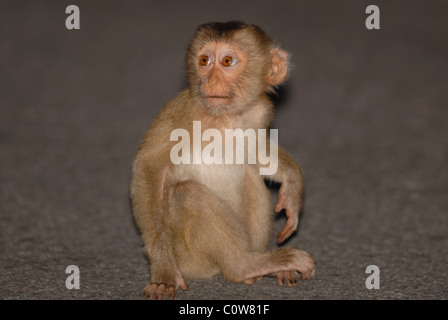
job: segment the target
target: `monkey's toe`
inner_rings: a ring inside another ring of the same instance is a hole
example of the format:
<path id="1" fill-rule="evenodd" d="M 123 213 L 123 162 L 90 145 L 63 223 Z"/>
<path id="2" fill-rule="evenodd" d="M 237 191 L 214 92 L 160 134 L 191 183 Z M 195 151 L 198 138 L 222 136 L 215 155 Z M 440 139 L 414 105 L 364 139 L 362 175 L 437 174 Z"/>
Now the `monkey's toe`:
<path id="1" fill-rule="evenodd" d="M 152 300 L 162 300 L 165 294 L 168 299 L 174 299 L 175 296 L 177 292 L 176 288 L 173 286 L 168 286 L 168 288 L 165 284 L 161 283 L 150 283 L 143 289 L 143 294 L 147 299 Z"/>
<path id="2" fill-rule="evenodd" d="M 313 264 L 313 267 L 305 271 L 301 271 L 301 279 L 304 280 L 310 280 L 314 277 L 315 273 L 315 268 Z"/>
<path id="3" fill-rule="evenodd" d="M 308 252 L 301 250 L 297 250 L 296 252 L 297 256 L 296 256 L 298 264 L 297 269 L 297 271 L 301 273 L 301 279 L 304 280 L 309 280 L 313 278 L 315 273 L 315 262 L 314 260 Z"/>
<path id="4" fill-rule="evenodd" d="M 242 281 L 246 284 L 253 284 L 255 282 L 260 281 L 263 277 L 264 276 L 259 276 L 257 277 L 249 278 Z"/>
<path id="5" fill-rule="evenodd" d="M 277 278 L 278 284 L 281 286 L 286 285 L 289 287 L 297 286 L 299 281 L 299 277 L 297 272 L 295 271 L 282 271 L 275 274 Z"/>

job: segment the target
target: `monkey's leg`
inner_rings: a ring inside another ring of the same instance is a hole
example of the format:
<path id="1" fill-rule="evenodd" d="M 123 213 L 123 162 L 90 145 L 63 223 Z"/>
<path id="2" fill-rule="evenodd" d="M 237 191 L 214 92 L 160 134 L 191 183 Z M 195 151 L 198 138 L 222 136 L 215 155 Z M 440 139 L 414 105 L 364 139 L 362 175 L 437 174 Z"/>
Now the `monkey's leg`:
<path id="1" fill-rule="evenodd" d="M 163 221 L 165 214 L 161 198 L 166 173 L 168 169 L 162 170 L 156 174 L 143 167 L 141 162 L 136 162 L 131 184 L 131 196 L 136 224 L 140 229 L 145 251 L 149 259 L 151 274 L 151 282 L 144 288 L 143 295 L 150 299 L 162 299 L 164 295 L 173 299 L 179 287 L 185 290 L 189 289 L 179 269 L 173 249 L 174 244 L 171 230 L 167 228 Z M 150 177 L 152 184 L 147 184 L 147 177 Z"/>
<path id="2" fill-rule="evenodd" d="M 263 178 L 259 175 L 257 170 L 252 170 L 249 168 L 246 175 L 244 190 L 246 191 L 245 198 L 245 214 L 247 227 L 250 239 L 250 248 L 252 251 L 263 252 L 267 251 L 268 244 L 272 234 L 272 220 L 273 214 L 271 197 L 270 193 L 265 184 Z M 252 284 L 257 281 L 261 280 L 264 276 L 257 276 L 259 277 L 245 279 L 243 283 Z"/>
<path id="3" fill-rule="evenodd" d="M 185 247 L 189 248 L 189 252 L 177 252 L 177 256 L 186 255 L 178 261 L 183 275 L 189 273 L 192 277 L 200 275 L 201 267 L 213 264 L 222 272 L 224 277 L 230 281 L 239 282 L 246 280 L 284 271 L 299 271 L 302 275 L 302 279 L 310 279 L 314 273 L 314 261 L 308 253 L 294 248 L 284 248 L 269 252 L 259 252 L 252 250 L 246 224 L 242 215 L 233 211 L 226 201 L 220 198 L 204 185 L 193 181 L 189 180 L 177 184 L 173 190 L 172 196 L 178 213 L 183 208 L 180 220 L 184 234 Z M 195 260 L 199 258 L 206 260 L 196 266 L 189 265 L 186 269 L 185 264 L 179 261 Z M 202 268 L 202 272 L 210 272 Z"/>
<path id="4" fill-rule="evenodd" d="M 161 300 L 165 296 L 173 300 L 179 287 L 184 290 L 188 290 L 187 284 L 182 276 L 173 252 L 173 245 L 169 238 L 171 235 L 162 232 L 158 234 L 159 245 L 155 246 L 151 246 L 147 239 L 148 236 L 144 234 L 142 237 L 145 243 L 145 249 L 150 258 L 151 282 L 143 289 L 143 295 L 149 299 Z"/>
<path id="5" fill-rule="evenodd" d="M 244 189 L 245 191 L 243 202 L 245 206 L 245 215 L 247 227 L 250 239 L 250 247 L 252 251 L 266 252 L 268 247 L 269 242 L 273 233 L 272 227 L 273 213 L 271 196 L 270 192 L 266 186 L 262 176 L 259 175 L 258 170 L 253 170 L 249 168 L 246 173 Z"/>
<path id="6" fill-rule="evenodd" d="M 270 193 L 265 184 L 263 178 L 259 175 L 257 171 L 248 170 L 247 173 L 244 190 L 248 190 L 245 195 L 246 211 L 246 217 L 251 243 L 252 250 L 260 252 L 266 252 L 267 250 L 268 243 L 273 233 L 272 226 L 272 215 L 273 217 L 272 203 Z M 280 285 L 294 286 L 298 284 L 299 274 L 294 270 L 289 271 L 283 271 L 269 275 L 269 276 L 276 277 L 279 284 Z M 254 278 L 246 279 L 245 278 L 244 283 L 251 284 L 262 279 L 264 276 L 259 276 Z"/>
<path id="7" fill-rule="evenodd" d="M 175 248 L 175 256 L 182 274 L 186 278 L 208 278 L 219 274 L 221 270 L 218 262 L 223 254 L 234 263 L 238 263 L 238 257 L 232 254 L 232 248 L 244 248 L 249 251 L 249 236 L 245 227 L 244 215 L 235 213 L 227 202 L 213 193 L 208 187 L 194 180 L 187 180 L 182 182 L 170 183 L 165 194 L 168 204 L 166 222 L 170 227 L 177 240 Z"/>

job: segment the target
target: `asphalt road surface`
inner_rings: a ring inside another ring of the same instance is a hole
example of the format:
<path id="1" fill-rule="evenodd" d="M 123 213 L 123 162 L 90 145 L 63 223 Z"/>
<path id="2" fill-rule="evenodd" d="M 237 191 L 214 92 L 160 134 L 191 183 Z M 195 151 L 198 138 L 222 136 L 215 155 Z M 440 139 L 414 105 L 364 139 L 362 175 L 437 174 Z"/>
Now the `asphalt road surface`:
<path id="1" fill-rule="evenodd" d="M 161 107 L 185 87 L 184 57 L 186 45 L 196 27 L 203 22 L 241 19 L 259 25 L 292 54 L 293 69 L 288 82 L 275 99 L 277 112 L 272 127 L 279 129 L 279 143 L 299 161 L 305 173 L 305 195 L 299 230 L 286 244 L 309 251 L 317 261 L 316 278 L 293 288 L 280 287 L 274 278 L 266 278 L 252 285 L 226 282 L 222 277 L 189 282 L 189 291 L 179 291 L 177 299 L 448 299 L 448 1 L 374 1 L 380 10 L 380 29 L 368 30 L 365 26 L 367 1 L 227 1 L 219 2 L 199 1 L 115 1 L 1 1 L 0 10 L 0 299 L 143 299 L 141 293 L 149 278 L 150 271 L 132 215 L 128 196 L 131 165 L 141 138 Z M 80 30 L 67 30 L 65 9 L 71 3 L 80 8 Z M 80 270 L 80 289 L 66 289 L 66 267 L 75 264 Z M 378 266 L 380 289 L 368 289 L 366 267 Z M 279 232 L 286 220 L 282 215 L 275 220 L 275 232 Z"/>

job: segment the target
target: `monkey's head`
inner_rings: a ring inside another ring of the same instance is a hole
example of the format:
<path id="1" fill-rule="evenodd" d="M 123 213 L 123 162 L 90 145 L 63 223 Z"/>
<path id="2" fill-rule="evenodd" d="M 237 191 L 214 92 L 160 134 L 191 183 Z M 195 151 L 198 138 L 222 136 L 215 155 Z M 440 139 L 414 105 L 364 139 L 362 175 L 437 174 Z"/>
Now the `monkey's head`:
<path id="1" fill-rule="evenodd" d="M 187 67 L 190 89 L 194 98 L 202 104 L 211 113 L 215 115 L 241 112 L 262 96 L 272 91 L 285 80 L 288 70 L 288 53 L 274 45 L 272 40 L 259 27 L 238 21 L 231 21 L 226 23 L 212 22 L 199 26 L 190 43 L 187 55 Z"/>

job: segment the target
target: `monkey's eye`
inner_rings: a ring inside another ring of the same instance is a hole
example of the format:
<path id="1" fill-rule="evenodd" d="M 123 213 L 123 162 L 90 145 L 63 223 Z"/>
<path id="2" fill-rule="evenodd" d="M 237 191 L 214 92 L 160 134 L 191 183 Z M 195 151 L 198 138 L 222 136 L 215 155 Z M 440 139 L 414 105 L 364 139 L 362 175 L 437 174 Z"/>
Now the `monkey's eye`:
<path id="1" fill-rule="evenodd" d="M 234 65 L 237 61 L 237 60 L 230 56 L 225 56 L 222 60 L 222 65 L 226 67 L 229 67 Z"/>
<path id="2" fill-rule="evenodd" d="M 211 61 L 210 58 L 206 55 L 202 55 L 200 58 L 199 62 L 201 66 L 207 66 L 210 62 Z"/>

